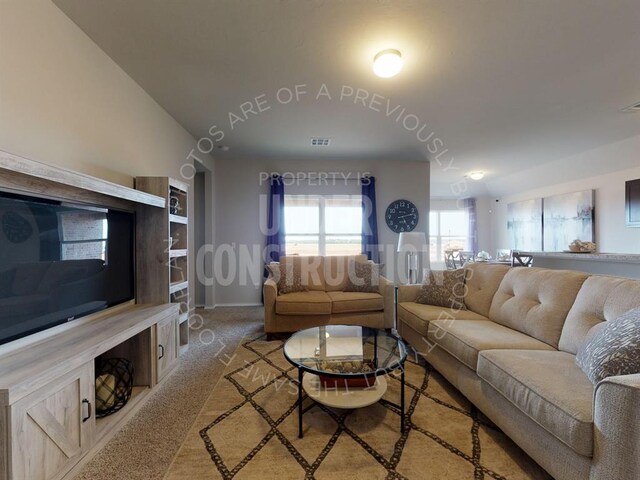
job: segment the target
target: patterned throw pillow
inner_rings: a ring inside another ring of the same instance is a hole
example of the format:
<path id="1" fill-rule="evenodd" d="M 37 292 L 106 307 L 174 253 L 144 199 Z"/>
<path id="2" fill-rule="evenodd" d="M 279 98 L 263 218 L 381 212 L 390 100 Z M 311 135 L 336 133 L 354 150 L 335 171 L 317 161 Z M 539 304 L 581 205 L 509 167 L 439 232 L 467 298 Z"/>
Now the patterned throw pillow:
<path id="1" fill-rule="evenodd" d="M 603 328 L 601 324 L 594 326 L 591 330 L 597 329 L 595 334 L 589 338 L 589 333 L 586 341 L 580 348 L 576 357 L 576 363 L 586 374 L 592 383 L 596 384 L 607 377 L 619 375 L 626 375 L 640 373 L 640 308 L 636 308 L 611 321 L 607 321 Z"/>
<path id="2" fill-rule="evenodd" d="M 425 281 L 419 294 L 415 302 L 419 303 L 451 308 L 459 310 L 465 310 L 467 309 L 464 303 L 464 295 L 466 290 L 465 283 L 465 269 L 457 269 L 453 270 L 437 271 L 430 270 L 426 276 Z"/>
<path id="3" fill-rule="evenodd" d="M 272 277 L 277 284 L 278 295 L 290 293 L 308 291 L 308 287 L 302 281 L 302 273 L 301 264 L 298 262 L 288 262 L 286 263 L 271 263 L 266 267 Z"/>
<path id="4" fill-rule="evenodd" d="M 357 262 L 350 259 L 348 267 L 348 277 L 347 284 L 344 291 L 349 292 L 378 293 L 379 291 L 380 278 L 379 273 L 379 265 L 373 263 Z"/>

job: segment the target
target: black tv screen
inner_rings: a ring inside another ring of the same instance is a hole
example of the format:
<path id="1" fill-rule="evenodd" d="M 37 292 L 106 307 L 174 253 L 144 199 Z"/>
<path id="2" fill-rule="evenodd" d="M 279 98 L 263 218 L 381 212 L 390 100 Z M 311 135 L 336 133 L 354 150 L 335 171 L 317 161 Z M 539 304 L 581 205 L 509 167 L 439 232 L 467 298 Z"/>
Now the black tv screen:
<path id="1" fill-rule="evenodd" d="M 8 342 L 107 308 L 134 298 L 134 238 L 135 218 L 133 213 L 104 208 L 75 205 L 0 192 L 0 344 Z"/>

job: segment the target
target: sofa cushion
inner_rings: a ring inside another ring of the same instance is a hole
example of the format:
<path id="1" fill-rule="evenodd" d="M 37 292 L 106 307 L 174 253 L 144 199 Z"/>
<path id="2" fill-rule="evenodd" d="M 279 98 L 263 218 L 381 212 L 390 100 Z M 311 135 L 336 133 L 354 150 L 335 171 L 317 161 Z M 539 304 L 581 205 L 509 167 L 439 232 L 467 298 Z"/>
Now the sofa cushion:
<path id="1" fill-rule="evenodd" d="M 629 375 L 640 373 L 640 308 L 636 308 L 605 324 L 598 324 L 592 328 L 596 331 L 592 337 L 582 345 L 578 352 L 576 362 L 595 385 L 607 377 L 621 375 Z"/>
<path id="2" fill-rule="evenodd" d="M 428 339 L 431 343 L 436 344 L 470 368 L 475 371 L 478 363 L 478 356 L 481 351 L 494 349 L 541 350 L 554 351 L 553 347 L 517 331 L 491 321 L 465 320 L 438 320 L 430 322 L 428 329 Z"/>
<path id="3" fill-rule="evenodd" d="M 378 293 L 358 292 L 326 292 L 331 300 L 332 306 L 331 313 L 346 313 L 372 311 L 382 311 L 384 308 L 384 301 L 383 296 Z"/>
<path id="4" fill-rule="evenodd" d="M 512 268 L 505 276 L 492 302 L 489 318 L 498 323 L 526 334 L 557 348 L 565 320 L 584 281 L 588 278 L 589 274 L 580 272 L 534 268 Z"/>
<path id="5" fill-rule="evenodd" d="M 465 287 L 465 269 L 439 271 L 429 270 L 425 277 L 425 281 L 416 299 L 416 303 L 452 308 L 460 310 L 467 310 L 464 303 Z"/>
<path id="6" fill-rule="evenodd" d="M 559 343 L 559 349 L 571 353 L 576 354 L 581 345 L 585 342 L 588 332 L 596 325 L 602 322 L 611 321 L 628 311 L 640 305 L 640 281 L 606 276 L 595 275 L 588 278 L 584 283 L 568 315 L 562 331 Z"/>
<path id="7" fill-rule="evenodd" d="M 474 263 L 470 263 L 465 266 L 466 276 L 466 290 L 464 298 L 464 302 L 467 308 L 481 315 L 488 317 L 493 298 L 499 287 L 502 280 L 511 267 L 507 265 L 493 264 L 478 262 Z"/>
<path id="8" fill-rule="evenodd" d="M 350 255 L 328 256 L 324 258 L 324 278 L 327 292 L 334 291 L 344 291 L 348 281 L 348 269 L 350 261 L 365 263 L 368 261 L 366 255 L 360 254 L 362 255 Z"/>
<path id="9" fill-rule="evenodd" d="M 429 321 L 458 319 L 465 320 L 488 320 L 487 318 L 474 312 L 430 305 L 420 304 L 413 302 L 404 302 L 398 304 L 398 321 L 402 321 L 426 338 L 428 331 Z"/>
<path id="10" fill-rule="evenodd" d="M 331 299 L 326 292 L 316 291 L 307 291 L 305 292 L 298 292 L 279 295 L 276 299 L 276 313 L 284 315 L 319 315 L 331 313 Z"/>
<path id="11" fill-rule="evenodd" d="M 480 353 L 477 372 L 479 376 L 530 418 L 577 453 L 584 456 L 593 456 L 593 404 L 594 386 L 576 364 L 574 355 L 564 352 L 554 351 L 516 350 L 488 350 Z"/>
<path id="12" fill-rule="evenodd" d="M 351 260 L 348 267 L 349 273 L 347 283 L 345 287 L 345 291 L 352 292 L 361 292 L 376 293 L 380 291 L 380 282 L 379 265 L 372 263 L 354 262 L 356 261 Z"/>
<path id="13" fill-rule="evenodd" d="M 300 268 L 302 283 L 308 290 L 315 291 L 325 291 L 324 270 L 324 257 L 318 256 L 304 256 L 293 255 L 289 256 L 284 256 L 280 257 L 280 264 L 292 264 Z"/>

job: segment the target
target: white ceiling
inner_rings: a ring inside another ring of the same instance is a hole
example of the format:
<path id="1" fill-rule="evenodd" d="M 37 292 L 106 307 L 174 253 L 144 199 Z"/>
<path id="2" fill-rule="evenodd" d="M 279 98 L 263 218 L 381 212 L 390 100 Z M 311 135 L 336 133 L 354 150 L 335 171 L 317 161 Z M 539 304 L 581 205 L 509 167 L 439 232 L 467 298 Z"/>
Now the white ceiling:
<path id="1" fill-rule="evenodd" d="M 230 146 L 229 152 L 215 151 L 215 156 L 311 159 L 317 158 L 409 160 L 432 159 L 432 180 L 441 186 L 461 179 L 469 170 L 487 170 L 487 184 L 530 167 L 640 134 L 640 114 L 622 114 L 618 110 L 640 100 L 640 2 L 636 0 L 494 0 L 490 1 L 420 0 L 405 1 L 341 0 L 175 0 L 53 0 L 74 22 L 195 137 L 205 136 L 212 125 L 226 134 L 222 144 Z M 373 76 L 370 63 L 377 50 L 399 48 L 406 63 L 396 78 L 382 79 Z M 261 95 L 270 109 L 230 126 L 229 111 L 241 116 L 241 105 Z M 339 100 L 343 84 L 381 100 L 380 111 L 354 103 L 353 96 Z M 435 132 L 427 145 L 395 120 L 402 110 L 410 128 L 417 118 L 426 125 L 423 135 Z M 305 84 L 306 95 L 285 105 L 278 102 L 277 90 Z M 310 147 L 311 136 L 331 137 L 330 147 Z M 427 149 L 439 137 L 442 167 Z M 324 83 L 332 97 L 315 98 Z M 384 109 L 396 107 L 389 117 Z M 452 160 L 454 169 L 444 169 Z"/>

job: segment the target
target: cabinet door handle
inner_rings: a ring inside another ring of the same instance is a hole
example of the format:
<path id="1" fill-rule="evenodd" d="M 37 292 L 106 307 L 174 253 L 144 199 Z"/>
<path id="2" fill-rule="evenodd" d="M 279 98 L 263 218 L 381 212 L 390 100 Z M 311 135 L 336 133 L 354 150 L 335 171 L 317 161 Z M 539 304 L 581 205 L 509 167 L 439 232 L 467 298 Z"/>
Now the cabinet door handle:
<path id="1" fill-rule="evenodd" d="M 161 353 L 158 359 L 162 359 L 163 358 L 165 354 L 165 350 L 163 345 L 161 344 L 158 345 L 161 350 Z"/>
<path id="2" fill-rule="evenodd" d="M 83 423 L 90 419 L 92 415 L 92 407 L 91 402 L 87 399 L 83 399 L 82 402 L 83 405 L 87 404 L 87 408 L 88 412 L 86 417 L 82 419 L 82 421 Z"/>

